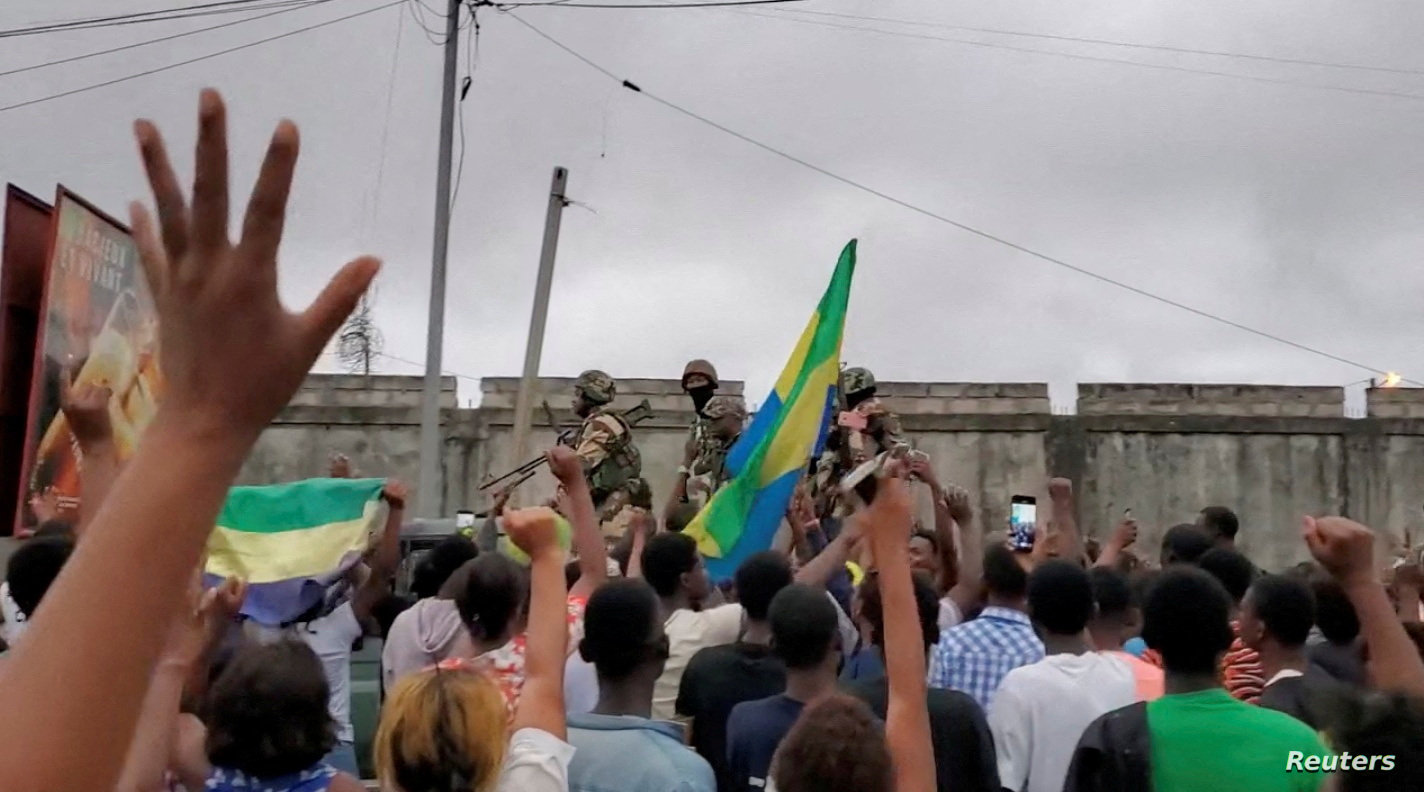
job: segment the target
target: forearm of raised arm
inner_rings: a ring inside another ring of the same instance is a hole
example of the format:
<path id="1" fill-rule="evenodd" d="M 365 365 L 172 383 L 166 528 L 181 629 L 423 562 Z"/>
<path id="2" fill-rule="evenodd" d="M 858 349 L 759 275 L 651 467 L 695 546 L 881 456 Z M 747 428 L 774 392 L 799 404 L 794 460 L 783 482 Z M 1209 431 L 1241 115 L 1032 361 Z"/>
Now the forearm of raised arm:
<path id="1" fill-rule="evenodd" d="M 155 670 L 150 686 L 145 697 L 119 780 L 115 788 L 119 792 L 161 792 L 165 789 L 164 778 L 170 755 L 174 724 L 178 716 L 185 683 L 191 669 L 185 665 L 171 665 L 161 662 Z"/>
<path id="2" fill-rule="evenodd" d="M 1051 511 L 1053 527 L 1058 536 L 1057 547 L 1060 558 L 1076 562 L 1082 557 L 1082 546 L 1074 513 L 1074 501 L 1071 497 L 1057 498 L 1052 501 Z"/>
<path id="3" fill-rule="evenodd" d="M 395 573 L 400 561 L 400 538 L 404 515 L 404 508 L 391 505 L 383 532 L 371 560 L 371 568 L 373 576 L 378 575 L 384 580 L 388 579 Z"/>
<path id="4" fill-rule="evenodd" d="M 526 634 L 527 646 L 525 660 L 526 680 L 511 731 L 527 728 L 538 728 L 564 740 L 566 732 L 563 697 L 563 675 L 567 649 L 566 594 L 563 567 L 559 554 L 551 553 L 534 559 L 531 565 L 531 587 L 530 610 Z"/>
<path id="5" fill-rule="evenodd" d="M 81 535 L 91 522 L 100 505 L 108 495 L 120 471 L 117 449 L 111 440 L 87 444 L 82 449 L 82 461 L 80 469 L 80 492 L 81 502 L 78 523 L 75 527 L 75 535 Z"/>
<path id="6" fill-rule="evenodd" d="M 10 792 L 50 789 L 111 789 L 117 778 L 106 773 L 119 767 L 131 739 L 152 671 L 176 608 L 230 485 L 245 457 L 252 440 L 186 423 L 182 417 L 159 415 L 95 515 L 88 536 L 77 547 L 21 642 L 0 671 L 0 696 L 9 711 L 27 713 L 25 719 L 0 719 L 0 787 Z M 105 646 L 105 673 L 93 674 L 92 648 Z M 71 747 L 87 745 L 87 761 L 75 765 Z"/>
<path id="7" fill-rule="evenodd" d="M 850 544 L 844 531 L 809 562 L 803 565 L 796 575 L 796 582 L 801 584 L 824 587 L 833 574 L 839 569 L 843 568 L 847 560 Z"/>
<path id="8" fill-rule="evenodd" d="M 959 549 L 955 529 L 955 523 L 942 493 L 937 486 L 931 488 L 934 507 L 934 526 L 940 549 L 942 569 L 959 571 Z M 948 593 L 940 590 L 941 595 Z"/>
<path id="9" fill-rule="evenodd" d="M 897 540 L 898 532 L 871 528 L 884 608 L 885 658 L 889 690 L 886 725 L 886 735 L 895 771 L 897 792 L 927 792 L 934 789 L 935 778 L 933 753 L 926 699 L 926 663 L 905 542 Z"/>
<path id="10" fill-rule="evenodd" d="M 1361 582 L 1347 586 L 1346 591 L 1359 619 L 1361 630 L 1369 650 L 1375 683 L 1378 687 L 1419 697 L 1424 697 L 1424 662 L 1402 626 L 1382 586 L 1374 582 Z"/>
<path id="11" fill-rule="evenodd" d="M 579 557 L 580 579 L 575 585 L 576 593 L 585 596 L 589 594 L 607 579 L 607 550 L 602 537 L 587 483 L 582 477 L 563 483 L 568 496 L 569 519 L 572 529 L 572 544 Z"/>

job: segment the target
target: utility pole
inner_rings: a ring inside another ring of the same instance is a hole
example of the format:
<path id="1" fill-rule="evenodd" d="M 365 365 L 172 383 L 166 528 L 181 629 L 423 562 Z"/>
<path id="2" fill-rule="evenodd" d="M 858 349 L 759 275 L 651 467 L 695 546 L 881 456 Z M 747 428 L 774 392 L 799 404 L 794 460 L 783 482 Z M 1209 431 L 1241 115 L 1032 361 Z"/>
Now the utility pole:
<path id="1" fill-rule="evenodd" d="M 441 514 L 443 444 L 441 440 L 441 382 L 447 258 L 451 207 L 451 177 L 460 13 L 463 0 L 449 0 L 444 48 L 444 65 L 433 244 L 425 371 L 422 395 L 417 516 L 437 519 Z"/>
<path id="2" fill-rule="evenodd" d="M 517 396 L 514 423 L 514 442 L 509 467 L 517 466 L 524 461 L 531 429 L 532 405 L 540 363 L 562 213 L 567 201 L 565 196 L 568 173 L 564 167 L 555 167 L 546 214 L 546 221 L 521 381 Z"/>

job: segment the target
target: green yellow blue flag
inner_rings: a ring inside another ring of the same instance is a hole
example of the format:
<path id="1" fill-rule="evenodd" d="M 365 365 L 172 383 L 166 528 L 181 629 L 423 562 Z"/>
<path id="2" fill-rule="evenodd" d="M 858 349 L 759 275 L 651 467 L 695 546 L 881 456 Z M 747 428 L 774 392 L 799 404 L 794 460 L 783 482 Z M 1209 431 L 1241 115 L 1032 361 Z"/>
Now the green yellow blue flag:
<path id="1" fill-rule="evenodd" d="M 770 547 L 799 480 L 814 455 L 819 454 L 835 407 L 843 332 L 856 255 L 856 240 L 852 240 L 843 250 L 829 284 L 775 386 L 749 426 L 729 452 L 727 464 L 732 476 L 715 494 L 683 532 L 695 539 L 711 574 L 716 579 L 730 578 L 744 558 Z"/>
<path id="2" fill-rule="evenodd" d="M 358 561 L 375 535 L 385 525 L 388 507 L 381 496 L 385 483 L 383 479 L 312 479 L 277 486 L 232 487 L 208 541 L 204 584 L 213 586 L 232 575 L 248 582 L 247 597 L 240 612 L 259 624 L 278 626 L 291 621 L 323 600 L 326 590 Z"/>

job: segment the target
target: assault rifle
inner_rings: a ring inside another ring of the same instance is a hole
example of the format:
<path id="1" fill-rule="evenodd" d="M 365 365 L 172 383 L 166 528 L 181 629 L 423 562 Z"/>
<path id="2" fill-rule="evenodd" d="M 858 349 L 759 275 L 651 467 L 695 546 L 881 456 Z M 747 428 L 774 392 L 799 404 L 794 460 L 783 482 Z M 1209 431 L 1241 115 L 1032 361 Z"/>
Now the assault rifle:
<path id="1" fill-rule="evenodd" d="M 543 453 L 527 462 L 497 477 L 487 479 L 478 489 L 484 491 L 511 479 L 516 479 L 501 489 L 506 491 L 512 490 L 534 476 L 540 467 L 547 463 L 547 458 Z M 562 428 L 548 402 L 544 401 L 542 406 L 549 424 L 557 433 L 556 445 L 571 446 L 576 442 L 580 426 Z M 645 398 L 640 404 L 633 408 L 617 415 L 632 428 L 652 416 L 652 409 L 649 401 Z"/>

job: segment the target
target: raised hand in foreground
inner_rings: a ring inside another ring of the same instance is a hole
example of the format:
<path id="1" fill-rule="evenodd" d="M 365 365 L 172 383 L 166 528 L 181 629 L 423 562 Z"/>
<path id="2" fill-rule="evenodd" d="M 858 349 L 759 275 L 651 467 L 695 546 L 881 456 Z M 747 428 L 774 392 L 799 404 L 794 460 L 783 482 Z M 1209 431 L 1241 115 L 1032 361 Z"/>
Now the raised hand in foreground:
<path id="1" fill-rule="evenodd" d="M 134 128 L 157 208 L 157 225 L 141 203 L 130 206 L 134 235 L 158 311 L 161 361 L 169 391 L 160 414 L 184 413 L 192 423 L 220 424 L 226 432 L 259 433 L 288 401 L 334 332 L 351 312 L 380 266 L 377 260 L 365 256 L 350 262 L 339 272 L 306 311 L 291 314 L 278 299 L 276 258 L 299 147 L 297 127 L 283 119 L 275 130 L 246 211 L 239 240 L 234 244 L 228 237 L 229 197 L 225 107 L 216 91 L 205 90 L 200 97 L 199 131 L 191 205 L 184 199 L 157 128 L 149 121 L 137 121 Z"/>
<path id="2" fill-rule="evenodd" d="M 1366 526 L 1342 517 L 1307 517 L 1303 520 L 1303 538 L 1311 554 L 1341 585 L 1353 606 L 1370 653 L 1373 682 L 1379 688 L 1424 697 L 1424 664 L 1394 611 L 1374 566 L 1373 554 L 1374 533 Z"/>
<path id="3" fill-rule="evenodd" d="M 909 565 L 907 542 L 912 523 L 911 499 L 907 483 L 896 474 L 878 480 L 875 497 L 862 516 L 879 574 L 884 616 L 885 658 L 889 689 L 885 731 L 894 771 L 896 792 L 929 792 L 934 789 L 936 776 L 927 705 L 925 652 Z M 890 473 L 903 473 L 903 467 L 891 467 Z"/>
<path id="4" fill-rule="evenodd" d="M 113 789 L 172 618 L 183 601 L 185 587 L 230 484 L 259 433 L 296 390 L 317 355 L 365 290 L 379 265 L 367 257 L 346 265 L 305 313 L 288 313 L 278 301 L 275 258 L 297 153 L 297 131 L 289 121 L 280 123 L 266 155 L 236 245 L 228 239 L 228 165 L 225 112 L 220 96 L 210 89 L 201 96 L 195 175 L 191 204 L 179 187 L 158 132 L 150 122 L 137 122 L 135 131 L 158 210 L 157 225 L 141 205 L 132 206 L 133 232 L 157 307 L 166 396 L 136 452 L 97 511 L 87 534 L 48 593 L 27 634 L 0 671 L 0 696 L 8 716 L 0 721 L 0 788 L 10 792 Z M 93 646 L 105 646 L 103 666 L 92 663 Z M 73 762 L 73 745 L 86 745 L 85 762 Z"/>
<path id="5" fill-rule="evenodd" d="M 581 461 L 571 448 L 556 445 L 545 453 L 551 471 L 559 481 L 562 495 L 560 512 L 565 515 L 571 524 L 573 549 L 579 559 L 580 577 L 569 594 L 586 598 L 607 580 L 607 551 Z"/>
<path id="6" fill-rule="evenodd" d="M 564 740 L 566 730 L 563 697 L 563 672 L 567 655 L 566 586 L 563 569 L 564 554 L 559 546 L 555 513 L 546 507 L 510 511 L 504 518 L 504 526 L 509 539 L 530 557 L 531 588 L 526 636 L 526 680 L 511 730 L 515 732 L 523 728 L 536 728 Z"/>

